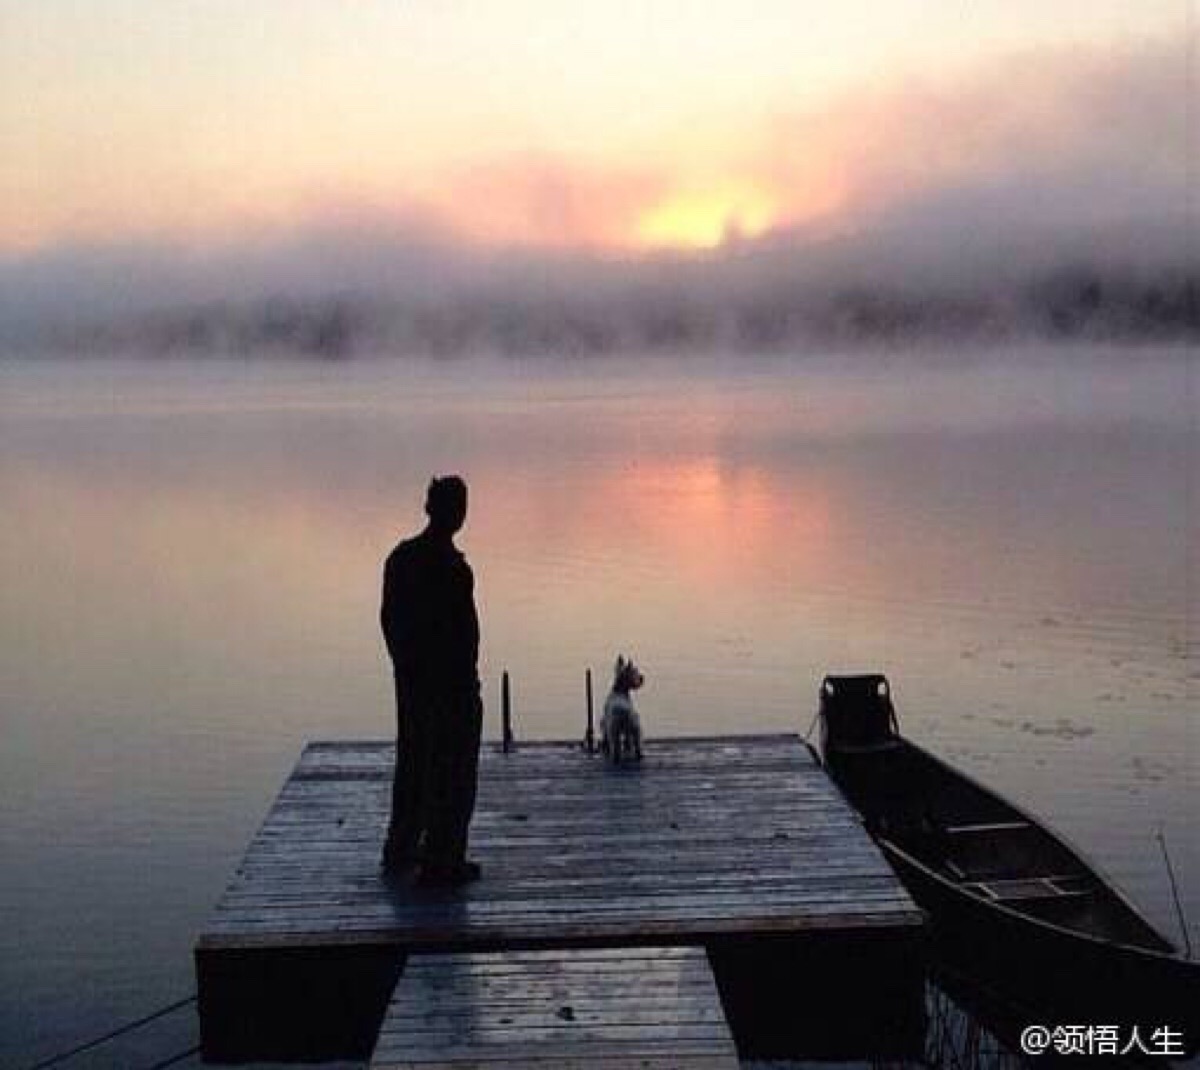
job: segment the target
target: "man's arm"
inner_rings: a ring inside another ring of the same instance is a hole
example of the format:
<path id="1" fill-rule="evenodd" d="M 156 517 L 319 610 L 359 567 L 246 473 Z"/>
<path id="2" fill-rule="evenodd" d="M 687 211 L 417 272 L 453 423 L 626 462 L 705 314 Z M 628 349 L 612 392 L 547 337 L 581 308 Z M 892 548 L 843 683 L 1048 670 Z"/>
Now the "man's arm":
<path id="1" fill-rule="evenodd" d="M 472 570 L 464 558 L 463 563 L 464 576 L 462 585 L 461 602 L 459 609 L 460 629 L 460 642 L 464 660 L 464 667 L 474 675 L 476 684 L 478 680 L 477 669 L 480 640 L 480 627 L 474 595 L 474 578 Z"/>
<path id="2" fill-rule="evenodd" d="M 402 563 L 398 553 L 394 551 L 385 562 L 380 613 L 380 623 L 389 655 L 397 666 L 402 659 L 403 641 L 403 624 Z"/>
<path id="3" fill-rule="evenodd" d="M 471 577 L 468 595 L 468 630 L 472 665 L 477 665 L 480 641 L 480 627 L 476 603 L 474 596 L 474 578 L 468 566 L 468 571 Z"/>

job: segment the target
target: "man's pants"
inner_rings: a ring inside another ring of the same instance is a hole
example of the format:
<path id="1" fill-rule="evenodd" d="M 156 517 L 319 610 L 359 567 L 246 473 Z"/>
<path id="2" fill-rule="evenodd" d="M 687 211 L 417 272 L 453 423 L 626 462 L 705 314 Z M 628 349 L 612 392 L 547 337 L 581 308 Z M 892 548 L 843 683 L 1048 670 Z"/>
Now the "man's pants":
<path id="1" fill-rule="evenodd" d="M 482 728 L 482 703 L 477 689 L 437 689 L 413 687 L 397 679 L 396 690 L 398 723 L 396 765 L 392 795 L 392 815 L 388 838 L 391 849 L 403 853 L 414 853 L 424 836 L 424 860 L 431 865 L 453 865 L 465 859 L 469 826 L 475 805 L 479 748 Z"/>

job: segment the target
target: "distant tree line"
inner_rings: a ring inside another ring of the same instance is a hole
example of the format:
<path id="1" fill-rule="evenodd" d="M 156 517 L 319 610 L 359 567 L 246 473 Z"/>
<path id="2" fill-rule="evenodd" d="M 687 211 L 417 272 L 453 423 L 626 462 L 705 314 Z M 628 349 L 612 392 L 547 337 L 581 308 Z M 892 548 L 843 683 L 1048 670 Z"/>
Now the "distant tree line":
<path id="1" fill-rule="evenodd" d="M 904 345 L 928 339 L 982 343 L 1020 337 L 1059 340 L 1168 342 L 1200 338 L 1200 286 L 1194 273 L 1164 273 L 1152 278 L 1073 267 L 1049 273 L 1026 284 L 990 293 L 948 293 L 893 286 L 857 286 L 821 292 L 781 285 L 739 296 L 700 296 L 681 285 L 604 301 L 584 292 L 575 298 L 466 296 L 412 301 L 343 295 L 317 299 L 275 298 L 241 304 L 222 303 L 170 310 L 132 320 L 73 329 L 53 343 L 82 351 L 130 351 L 158 354 L 300 354 L 333 361 L 359 354 L 408 353 L 445 356 L 490 352 L 511 355 L 555 354 L 585 356 L 628 351 L 673 352 L 725 349 L 765 352 L 800 350 L 817 345 Z"/>

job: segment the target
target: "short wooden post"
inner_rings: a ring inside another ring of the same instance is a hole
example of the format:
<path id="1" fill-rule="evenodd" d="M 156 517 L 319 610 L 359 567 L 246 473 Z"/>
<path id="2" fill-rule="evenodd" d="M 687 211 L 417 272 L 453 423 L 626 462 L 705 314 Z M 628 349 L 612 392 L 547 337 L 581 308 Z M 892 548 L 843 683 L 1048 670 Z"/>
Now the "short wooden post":
<path id="1" fill-rule="evenodd" d="M 593 754 L 595 750 L 593 689 L 592 675 L 591 668 L 586 668 L 585 673 L 586 717 L 585 748 L 588 754 Z"/>
<path id="2" fill-rule="evenodd" d="M 502 737 L 502 752 L 507 753 L 512 752 L 514 743 L 512 724 L 511 695 L 509 671 L 504 670 L 502 674 L 501 689 Z"/>

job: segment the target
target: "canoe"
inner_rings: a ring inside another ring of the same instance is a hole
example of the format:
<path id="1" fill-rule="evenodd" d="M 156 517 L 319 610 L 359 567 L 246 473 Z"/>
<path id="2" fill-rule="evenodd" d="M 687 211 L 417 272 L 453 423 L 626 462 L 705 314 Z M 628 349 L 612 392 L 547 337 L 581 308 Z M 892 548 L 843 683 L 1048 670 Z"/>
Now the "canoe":
<path id="1" fill-rule="evenodd" d="M 1184 958 L 1099 869 L 1045 823 L 902 736 L 885 676 L 826 677 L 821 690 L 822 761 L 919 904 L 930 913 L 939 954 L 962 970 L 1011 995 L 1014 1002 L 1048 1015 L 1040 1024 L 1139 1025 L 1147 1029 L 1167 1028 L 1181 1031 L 1190 1050 L 1200 1041 L 1200 963 Z"/>

